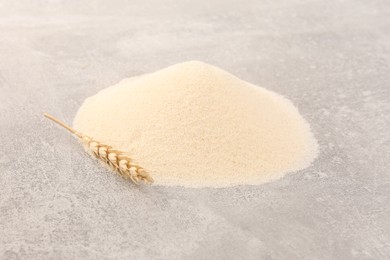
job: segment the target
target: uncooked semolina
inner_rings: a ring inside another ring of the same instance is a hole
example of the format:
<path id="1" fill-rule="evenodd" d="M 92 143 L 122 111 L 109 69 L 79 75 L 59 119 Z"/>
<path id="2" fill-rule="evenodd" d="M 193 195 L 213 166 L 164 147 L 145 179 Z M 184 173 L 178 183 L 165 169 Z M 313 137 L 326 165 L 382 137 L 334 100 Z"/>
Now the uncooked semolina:
<path id="1" fill-rule="evenodd" d="M 156 72 L 138 77 L 123 80 L 119 83 L 103 90 L 91 97 L 87 98 L 79 110 L 74 121 L 74 126 L 77 130 L 114 147 L 128 152 L 153 176 L 156 185 L 177 185 L 189 187 L 221 187 L 250 184 L 258 184 L 279 178 L 288 173 L 308 167 L 317 155 L 317 144 L 308 124 L 289 100 L 278 94 L 242 80 L 217 67 L 197 61 L 191 61 L 174 65 Z"/>

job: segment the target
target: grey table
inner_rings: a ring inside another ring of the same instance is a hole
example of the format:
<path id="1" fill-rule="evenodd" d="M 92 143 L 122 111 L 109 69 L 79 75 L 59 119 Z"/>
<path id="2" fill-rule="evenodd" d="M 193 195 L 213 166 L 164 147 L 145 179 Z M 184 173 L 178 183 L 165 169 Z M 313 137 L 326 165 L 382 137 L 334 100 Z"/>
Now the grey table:
<path id="1" fill-rule="evenodd" d="M 336 259 L 390 259 L 390 1 L 267 0 L 251 1 L 212 0 L 208 1 L 97 1 L 24 1 L 0 0 L 0 259 Z M 320 144 L 321 154 L 311 167 L 274 182 L 258 186 L 243 186 L 221 189 L 194 189 L 154 186 L 137 188 L 107 171 L 86 155 L 75 139 L 42 117 L 42 112 L 47 111 L 70 123 L 85 98 L 123 78 L 154 71 L 179 62 L 193 59 L 201 60 L 218 66 L 246 80 L 283 94 L 294 102 L 311 125 Z"/>

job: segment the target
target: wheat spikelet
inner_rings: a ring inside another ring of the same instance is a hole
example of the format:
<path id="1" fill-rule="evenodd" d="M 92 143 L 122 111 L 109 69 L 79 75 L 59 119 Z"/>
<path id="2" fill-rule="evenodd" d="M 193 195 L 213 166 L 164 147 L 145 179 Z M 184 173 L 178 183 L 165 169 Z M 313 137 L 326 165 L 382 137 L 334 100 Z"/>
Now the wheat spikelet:
<path id="1" fill-rule="evenodd" d="M 90 152 L 97 158 L 112 168 L 112 170 L 116 172 L 124 178 L 132 180 L 135 184 L 139 184 L 141 180 L 149 184 L 153 183 L 153 178 L 142 167 L 135 163 L 133 159 L 127 156 L 125 152 L 117 150 L 108 145 L 100 143 L 92 138 L 80 133 L 74 129 L 70 127 L 58 119 L 46 113 L 45 112 L 44 116 L 49 119 L 60 125 L 79 138 Z"/>

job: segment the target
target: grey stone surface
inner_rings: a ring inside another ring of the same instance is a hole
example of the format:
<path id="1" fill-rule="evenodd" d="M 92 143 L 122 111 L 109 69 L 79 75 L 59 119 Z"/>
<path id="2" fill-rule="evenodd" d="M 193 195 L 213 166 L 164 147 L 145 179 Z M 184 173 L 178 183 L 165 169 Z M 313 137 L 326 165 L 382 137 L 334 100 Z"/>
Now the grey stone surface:
<path id="1" fill-rule="evenodd" d="M 390 2 L 386 0 L 363 1 L 253 0 L 244 1 L 218 0 L 202 1 L 60 1 L 24 1 L 0 0 L 0 259 L 390 259 Z M 157 70 L 175 63 L 192 59 L 201 60 L 221 67 L 246 80 L 280 93 L 291 99 L 310 123 L 320 144 L 321 154 L 312 167 L 274 182 L 259 186 L 243 186 L 221 189 L 191 189 L 153 186 L 137 188 L 107 171 L 86 155 L 75 139 L 43 118 L 42 112 L 47 111 L 70 123 L 84 98 L 124 78 Z"/>

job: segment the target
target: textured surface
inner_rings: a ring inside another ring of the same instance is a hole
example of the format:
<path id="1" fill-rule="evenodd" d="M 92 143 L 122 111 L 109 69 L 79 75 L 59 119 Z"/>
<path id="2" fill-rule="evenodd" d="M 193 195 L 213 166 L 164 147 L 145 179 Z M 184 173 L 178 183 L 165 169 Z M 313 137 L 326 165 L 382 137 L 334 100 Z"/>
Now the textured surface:
<path id="1" fill-rule="evenodd" d="M 66 1 L 22 1 L 1 0 L 0 5 L 0 132 L 0 259 L 97 259 L 315 259 L 389 259 L 390 255 L 390 130 L 390 11 L 389 1 L 338 1 L 268 0 L 237 2 L 223 0 L 207 1 L 201 5 L 194 1 L 153 1 Z M 232 72 L 243 79 L 269 88 L 291 99 L 311 125 L 320 144 L 321 154 L 312 167 L 269 184 L 221 189 L 196 189 L 153 187 L 138 188 L 111 174 L 86 155 L 75 139 L 43 118 L 41 112 L 48 111 L 68 122 L 72 121 L 78 107 L 85 98 L 123 78 L 153 71 L 178 62 L 192 59 L 203 60 Z"/>

